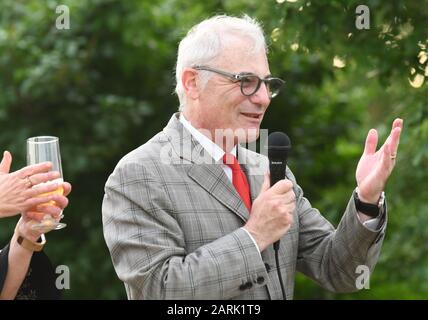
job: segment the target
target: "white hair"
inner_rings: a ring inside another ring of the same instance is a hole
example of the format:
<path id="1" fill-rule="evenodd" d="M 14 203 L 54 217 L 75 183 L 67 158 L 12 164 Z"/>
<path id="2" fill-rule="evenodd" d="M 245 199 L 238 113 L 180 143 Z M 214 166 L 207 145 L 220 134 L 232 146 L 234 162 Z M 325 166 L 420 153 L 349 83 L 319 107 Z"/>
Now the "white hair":
<path id="1" fill-rule="evenodd" d="M 199 23 L 191 28 L 187 34 L 179 43 L 176 67 L 176 86 L 175 91 L 178 96 L 180 104 L 179 111 L 183 110 L 186 104 L 186 97 L 182 83 L 182 74 L 184 69 L 190 67 L 197 65 L 205 65 L 216 60 L 224 48 L 225 42 L 224 40 L 226 35 L 231 35 L 244 37 L 248 37 L 253 40 L 253 51 L 257 51 L 264 49 L 267 53 L 267 48 L 265 39 L 261 25 L 254 19 L 246 15 L 241 18 L 233 17 L 225 15 L 216 15 Z M 200 80 L 203 85 L 207 83 L 210 76 L 207 72 L 205 77 Z"/>

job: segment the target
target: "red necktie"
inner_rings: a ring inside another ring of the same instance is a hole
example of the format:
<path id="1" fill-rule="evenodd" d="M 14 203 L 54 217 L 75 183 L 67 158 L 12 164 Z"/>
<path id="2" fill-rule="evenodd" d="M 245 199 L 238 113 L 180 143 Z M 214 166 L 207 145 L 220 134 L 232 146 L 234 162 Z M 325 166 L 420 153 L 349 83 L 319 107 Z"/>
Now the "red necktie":
<path id="1" fill-rule="evenodd" d="M 250 213 L 251 211 L 251 202 L 249 185 L 246 176 L 242 170 L 239 163 L 234 155 L 230 154 L 225 154 L 223 157 L 223 163 L 228 166 L 232 169 L 232 182 L 234 186 L 241 198 L 247 208 Z"/>

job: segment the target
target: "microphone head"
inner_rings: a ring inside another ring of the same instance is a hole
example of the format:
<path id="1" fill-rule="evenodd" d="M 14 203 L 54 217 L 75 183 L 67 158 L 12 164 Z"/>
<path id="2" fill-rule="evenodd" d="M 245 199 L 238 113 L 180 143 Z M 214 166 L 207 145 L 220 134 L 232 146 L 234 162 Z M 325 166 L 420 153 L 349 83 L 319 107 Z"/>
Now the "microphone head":
<path id="1" fill-rule="evenodd" d="M 268 152 L 268 158 L 271 159 L 275 159 L 282 160 L 287 158 L 289 150 L 291 149 L 291 142 L 289 138 L 285 133 L 281 132 L 272 132 L 268 137 L 268 142 L 267 146 Z"/>

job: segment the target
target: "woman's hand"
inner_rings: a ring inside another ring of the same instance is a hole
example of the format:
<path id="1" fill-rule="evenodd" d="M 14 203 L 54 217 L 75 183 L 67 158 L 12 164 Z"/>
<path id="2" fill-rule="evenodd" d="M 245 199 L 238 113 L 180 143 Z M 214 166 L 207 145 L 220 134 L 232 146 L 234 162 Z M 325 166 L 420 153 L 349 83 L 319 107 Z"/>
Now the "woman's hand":
<path id="1" fill-rule="evenodd" d="M 37 221 L 41 221 L 45 215 L 49 215 L 53 217 L 56 221 L 60 220 L 62 212 L 67 206 L 69 201 L 67 197 L 71 191 L 71 184 L 65 181 L 62 185 L 63 190 L 63 195 L 54 194 L 51 198 L 54 203 L 50 204 L 46 204 L 38 205 L 28 209 L 28 210 L 23 212 L 23 216 L 25 216 L 29 218 Z"/>
<path id="2" fill-rule="evenodd" d="M 5 217 L 12 216 L 30 209 L 39 205 L 50 201 L 63 200 L 58 198 L 54 195 L 43 195 L 56 190 L 61 185 L 54 183 L 38 186 L 38 184 L 56 179 L 60 176 L 59 172 L 51 171 L 52 164 L 48 162 L 38 164 L 25 167 L 12 173 L 9 173 L 12 160 L 11 154 L 5 150 L 0 166 L 0 218 Z"/>
<path id="3" fill-rule="evenodd" d="M 37 242 L 42 233 L 42 232 L 37 231 L 32 229 L 32 225 L 33 225 L 39 222 L 32 220 L 28 217 L 24 215 L 23 214 L 17 224 L 17 228 L 19 232 L 23 237 L 32 242 Z"/>

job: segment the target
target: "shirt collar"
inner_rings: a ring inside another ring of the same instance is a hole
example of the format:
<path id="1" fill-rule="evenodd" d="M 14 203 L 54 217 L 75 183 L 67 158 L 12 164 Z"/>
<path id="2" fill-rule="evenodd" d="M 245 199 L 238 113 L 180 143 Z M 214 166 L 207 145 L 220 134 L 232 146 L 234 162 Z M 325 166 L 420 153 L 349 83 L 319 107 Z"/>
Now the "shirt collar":
<path id="1" fill-rule="evenodd" d="M 206 136 L 199 131 L 199 130 L 192 126 L 192 125 L 189 121 L 185 119 L 184 115 L 180 112 L 179 120 L 183 125 L 190 133 L 202 146 L 217 163 L 221 159 L 222 159 L 225 153 L 223 149 L 221 148 Z M 236 157 L 236 144 L 230 153 Z"/>

